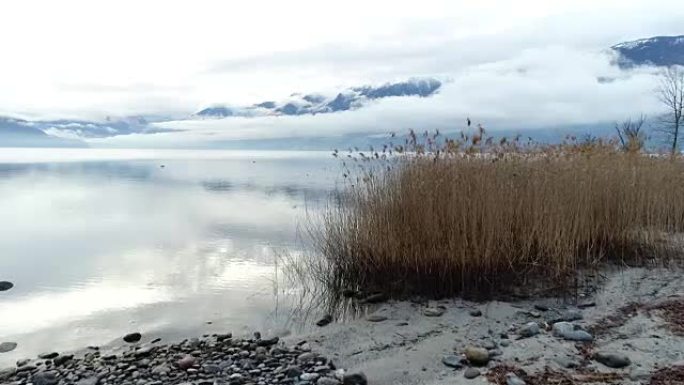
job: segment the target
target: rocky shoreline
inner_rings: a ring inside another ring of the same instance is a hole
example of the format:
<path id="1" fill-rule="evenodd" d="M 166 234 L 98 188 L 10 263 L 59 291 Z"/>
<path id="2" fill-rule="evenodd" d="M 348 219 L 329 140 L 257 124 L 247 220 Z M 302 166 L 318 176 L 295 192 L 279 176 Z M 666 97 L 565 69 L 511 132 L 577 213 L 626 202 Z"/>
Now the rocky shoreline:
<path id="1" fill-rule="evenodd" d="M 314 332 L 282 338 L 263 338 L 258 332 L 248 338 L 235 338 L 230 334 L 214 334 L 175 343 L 161 343 L 159 338 L 149 341 L 138 333 L 129 334 L 115 347 L 90 348 L 78 354 L 45 353 L 35 359 L 18 361 L 15 367 L 0 370 L 0 383 L 16 385 L 176 385 L 266 385 L 270 384 L 327 385 L 395 384 L 400 385 L 468 385 L 482 383 L 502 385 L 591 384 L 654 385 L 684 384 L 684 280 L 681 269 L 639 269 L 608 271 L 600 288 L 577 298 L 533 298 L 504 301 L 474 302 L 457 299 L 438 301 L 388 301 L 384 297 L 374 301 L 360 300 L 359 313 L 341 323 L 338 317 L 327 316 L 317 322 Z"/>
<path id="2" fill-rule="evenodd" d="M 504 301 L 474 302 L 462 300 L 388 302 L 366 307 L 358 319 L 343 324 L 333 323 L 307 336 L 312 346 L 349 368 L 367 373 L 370 384 L 437 385 L 466 385 L 482 383 L 502 385 L 592 384 L 649 385 L 684 384 L 684 276 L 681 270 L 629 268 L 624 270 L 606 271 L 602 284 L 575 298 L 522 298 Z"/>
<path id="3" fill-rule="evenodd" d="M 201 385 L 240 384 L 265 385 L 270 384 L 365 385 L 367 381 L 364 373 L 349 373 L 337 367 L 334 361 L 313 351 L 305 340 L 288 346 L 277 337 L 262 339 L 259 333 L 248 339 L 233 338 L 231 334 L 217 334 L 183 341 L 176 344 L 161 344 L 158 339 L 145 343 L 139 343 L 142 337 L 139 333 L 132 333 L 122 338 L 127 344 L 106 352 L 96 347 L 89 347 L 87 352 L 78 356 L 53 352 L 40 354 L 37 359 L 18 360 L 16 367 L 0 370 L 0 381 L 4 384 L 22 385 L 26 384 L 41 385 L 161 385 L 190 384 Z"/>

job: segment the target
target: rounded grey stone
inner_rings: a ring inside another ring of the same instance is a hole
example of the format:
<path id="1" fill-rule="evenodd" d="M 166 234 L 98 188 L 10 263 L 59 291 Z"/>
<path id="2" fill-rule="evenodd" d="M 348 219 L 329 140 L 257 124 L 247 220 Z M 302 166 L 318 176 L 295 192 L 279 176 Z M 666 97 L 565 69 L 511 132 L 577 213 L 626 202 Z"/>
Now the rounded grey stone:
<path id="1" fill-rule="evenodd" d="M 473 379 L 479 376 L 480 376 L 480 372 L 478 369 L 474 368 L 467 368 L 464 373 L 464 377 L 468 379 Z"/>

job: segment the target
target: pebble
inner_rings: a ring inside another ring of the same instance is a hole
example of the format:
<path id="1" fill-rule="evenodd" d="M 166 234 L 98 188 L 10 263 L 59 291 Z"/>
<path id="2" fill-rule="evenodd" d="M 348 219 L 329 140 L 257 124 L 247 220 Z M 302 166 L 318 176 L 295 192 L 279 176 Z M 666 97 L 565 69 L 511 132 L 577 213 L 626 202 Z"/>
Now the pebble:
<path id="1" fill-rule="evenodd" d="M 438 317 L 442 316 L 446 311 L 446 309 L 447 308 L 439 306 L 441 307 L 430 307 L 426 308 L 423 310 L 423 314 L 428 317 Z"/>
<path id="2" fill-rule="evenodd" d="M 276 336 L 276 337 L 271 338 L 257 341 L 257 345 L 260 347 L 269 347 L 275 345 L 279 342 L 279 337 Z"/>
<path id="3" fill-rule="evenodd" d="M 575 321 L 583 319 L 583 315 L 580 311 L 574 310 L 570 310 L 563 312 L 560 317 L 560 321 L 572 322 Z"/>
<path id="4" fill-rule="evenodd" d="M 0 353 L 5 353 L 9 352 L 13 350 L 18 346 L 17 343 L 13 342 L 3 342 L 1 343 L 0 344 Z"/>
<path id="5" fill-rule="evenodd" d="M 53 361 L 54 365 L 59 366 L 63 365 L 72 360 L 73 359 L 73 355 L 64 355 L 54 358 Z"/>
<path id="6" fill-rule="evenodd" d="M 328 377 L 320 377 L 316 383 L 318 385 L 338 385 L 341 383 L 336 379 Z"/>
<path id="7" fill-rule="evenodd" d="M 196 364 L 196 360 L 194 356 L 190 355 L 185 355 L 185 356 L 177 361 L 177 366 L 181 369 L 186 370 L 190 368 Z"/>
<path id="8" fill-rule="evenodd" d="M 141 340 L 142 336 L 140 333 L 136 332 L 135 333 L 131 333 L 124 336 L 123 339 L 125 342 L 129 343 L 133 343 L 138 342 Z"/>
<path id="9" fill-rule="evenodd" d="M 471 310 L 469 314 L 474 317 L 478 317 L 482 316 L 482 314 L 481 310 L 477 309 L 473 310 Z"/>
<path id="10" fill-rule="evenodd" d="M 480 372 L 478 369 L 474 368 L 467 368 L 464 373 L 464 377 L 467 379 L 473 379 L 479 376 L 480 376 Z"/>
<path id="11" fill-rule="evenodd" d="M 294 378 L 299 377 L 302 373 L 301 369 L 299 367 L 293 366 L 289 366 L 291 367 L 288 367 L 285 373 L 286 377 L 289 378 Z"/>
<path id="12" fill-rule="evenodd" d="M 598 362 L 606 366 L 613 368 L 623 368 L 629 366 L 631 363 L 630 359 L 625 355 L 621 353 L 603 352 L 598 352 L 594 354 L 593 359 Z"/>
<path id="13" fill-rule="evenodd" d="M 447 355 L 442 358 L 442 363 L 447 366 L 453 368 L 457 369 L 461 369 L 463 366 L 461 362 L 461 358 L 455 355 Z"/>
<path id="14" fill-rule="evenodd" d="M 510 372 L 505 375 L 507 385 L 527 385 L 525 384 L 527 383 L 520 378 L 514 373 Z"/>
<path id="15" fill-rule="evenodd" d="M 300 354 L 297 358 L 297 362 L 302 363 L 310 362 L 311 361 L 316 358 L 316 354 L 309 352 L 308 352 Z"/>
<path id="16" fill-rule="evenodd" d="M 0 369 L 0 380 L 2 380 L 3 381 L 12 376 L 16 373 L 16 369 L 14 368 L 7 368 L 5 369 Z"/>
<path id="17" fill-rule="evenodd" d="M 489 351 L 490 355 L 490 357 L 495 357 L 503 355 L 503 352 L 499 349 L 493 349 Z"/>
<path id="18" fill-rule="evenodd" d="M 540 333 L 540 328 L 538 323 L 536 322 L 530 322 L 526 324 L 518 331 L 519 336 L 522 338 L 529 338 L 535 336 Z"/>
<path id="19" fill-rule="evenodd" d="M 510 340 L 507 340 L 505 339 L 499 342 L 500 346 L 505 347 L 511 346 L 510 345 Z"/>
<path id="20" fill-rule="evenodd" d="M 92 376 L 94 377 L 88 377 L 80 380 L 75 384 L 78 385 L 97 385 L 99 381 L 99 378 L 96 376 Z"/>
<path id="21" fill-rule="evenodd" d="M 353 373 L 355 374 L 344 375 L 343 380 L 343 385 L 367 385 L 368 381 L 366 375 L 363 373 Z"/>
<path id="22" fill-rule="evenodd" d="M 311 382 L 317 380 L 320 376 L 319 374 L 315 373 L 305 373 L 301 375 L 300 376 L 300 380 L 304 381 L 308 381 Z"/>
<path id="23" fill-rule="evenodd" d="M 386 320 L 389 319 L 385 316 L 377 314 L 372 314 L 366 318 L 367 321 L 372 322 L 381 322 Z"/>
<path id="24" fill-rule="evenodd" d="M 38 355 L 38 358 L 43 359 L 53 359 L 59 356 L 59 353 L 55 352 L 45 352 L 47 353 L 42 353 Z"/>
<path id="25" fill-rule="evenodd" d="M 52 372 L 39 372 L 32 377 L 32 383 L 35 385 L 55 385 L 57 384 L 59 380 L 56 375 Z"/>
<path id="26" fill-rule="evenodd" d="M 553 324 L 552 331 L 554 336 L 560 337 L 566 340 L 577 341 L 581 341 L 588 342 L 593 341 L 593 336 L 589 333 L 583 330 L 577 330 L 573 324 L 569 322 L 561 321 Z"/>
<path id="27" fill-rule="evenodd" d="M 491 340 L 487 340 L 482 343 L 482 347 L 488 350 L 492 350 L 497 348 L 497 344 L 493 341 Z"/>
<path id="28" fill-rule="evenodd" d="M 544 312 L 549 310 L 549 307 L 545 305 L 539 304 L 535 304 L 534 307 L 536 310 Z"/>
<path id="29" fill-rule="evenodd" d="M 465 350 L 466 357 L 471 364 L 478 366 L 484 366 L 489 362 L 490 358 L 489 352 L 486 349 L 473 346 L 468 346 Z"/>
<path id="30" fill-rule="evenodd" d="M 0 281 L 0 291 L 6 291 L 11 289 L 15 286 L 14 285 L 12 282 L 6 281 Z"/>
<path id="31" fill-rule="evenodd" d="M 332 316 L 330 315 L 325 315 L 323 318 L 316 322 L 316 325 L 320 327 L 322 327 L 326 326 L 332 322 Z"/>

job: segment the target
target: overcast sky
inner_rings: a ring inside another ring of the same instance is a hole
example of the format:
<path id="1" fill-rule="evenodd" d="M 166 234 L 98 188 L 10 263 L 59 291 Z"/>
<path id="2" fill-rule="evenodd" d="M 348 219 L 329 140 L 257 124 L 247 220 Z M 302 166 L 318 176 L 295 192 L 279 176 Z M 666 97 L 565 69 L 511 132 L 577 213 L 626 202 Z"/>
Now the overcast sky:
<path id="1" fill-rule="evenodd" d="M 624 74 L 610 64 L 605 48 L 622 41 L 657 35 L 683 34 L 684 7 L 678 1 L 593 0 L 553 1 L 465 1 L 439 0 L 403 1 L 355 0 L 329 2 L 320 0 L 264 1 L 101 1 L 81 0 L 59 1 L 16 0 L 0 2 L 0 46 L 3 52 L 0 62 L 0 114 L 33 118 L 63 117 L 92 119 L 141 114 L 159 114 L 180 117 L 217 102 L 237 105 L 285 97 L 294 92 L 331 92 L 349 86 L 376 84 L 420 76 L 434 76 L 447 81 L 439 96 L 430 99 L 387 100 L 358 111 L 318 117 L 246 119 L 181 123 L 192 133 L 160 134 L 143 140 L 152 141 L 191 140 L 198 133 L 222 135 L 227 138 L 309 134 L 326 123 L 334 133 L 385 129 L 402 122 L 437 126 L 467 114 L 498 124 L 522 119 L 532 125 L 612 120 L 631 113 L 650 113 L 658 109 L 651 93 L 654 78 L 648 70 Z M 596 76 L 612 76 L 619 80 L 608 85 L 596 83 Z M 117 140 L 136 141 L 136 136 Z"/>

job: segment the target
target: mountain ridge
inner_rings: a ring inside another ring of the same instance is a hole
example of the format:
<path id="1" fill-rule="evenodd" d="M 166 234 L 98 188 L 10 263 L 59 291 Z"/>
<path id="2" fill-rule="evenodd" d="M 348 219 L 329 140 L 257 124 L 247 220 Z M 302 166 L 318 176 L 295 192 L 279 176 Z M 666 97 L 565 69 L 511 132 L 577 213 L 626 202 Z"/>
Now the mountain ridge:
<path id="1" fill-rule="evenodd" d="M 622 68 L 630 68 L 644 65 L 661 66 L 684 65 L 684 35 L 677 35 L 675 36 L 657 36 L 620 43 L 612 46 L 611 49 L 619 54 L 617 64 Z"/>
<path id="2" fill-rule="evenodd" d="M 203 109 L 192 115 L 194 117 L 219 119 L 238 116 L 245 117 L 289 115 L 287 116 L 338 112 L 358 109 L 363 107 L 371 101 L 391 97 L 428 97 L 437 93 L 442 86 L 442 82 L 434 78 L 413 78 L 402 82 L 386 83 L 379 86 L 365 86 L 349 88 L 330 96 L 314 93 L 302 95 L 294 94 L 289 98 L 279 102 L 270 100 L 247 106 L 230 107 L 223 105 L 215 105 Z"/>

